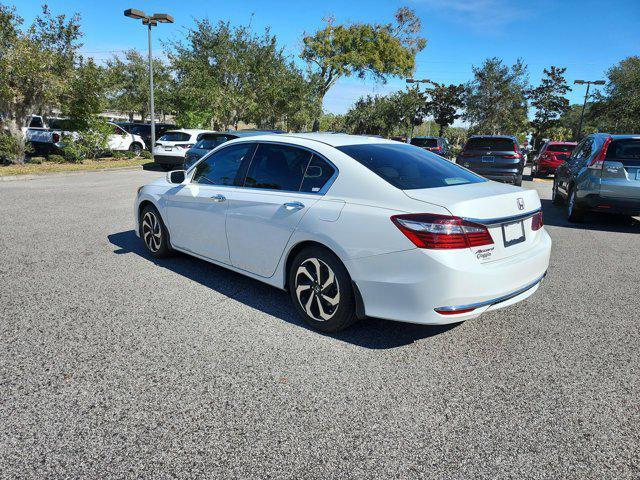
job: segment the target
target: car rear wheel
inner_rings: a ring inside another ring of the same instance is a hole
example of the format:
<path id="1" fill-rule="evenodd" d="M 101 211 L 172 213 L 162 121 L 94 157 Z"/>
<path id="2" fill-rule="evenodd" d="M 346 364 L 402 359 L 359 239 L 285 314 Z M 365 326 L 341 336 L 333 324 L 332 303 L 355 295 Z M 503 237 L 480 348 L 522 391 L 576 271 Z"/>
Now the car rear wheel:
<path id="1" fill-rule="evenodd" d="M 332 253 L 324 248 L 312 247 L 303 250 L 295 256 L 288 273 L 288 283 L 291 297 L 297 312 L 309 325 L 318 330 L 331 333 L 341 331 L 352 325 L 357 320 L 354 295 L 349 274 L 340 260 Z"/>
<path id="2" fill-rule="evenodd" d="M 140 156 L 142 152 L 142 146 L 138 143 L 132 143 L 129 148 L 129 151 L 133 152 L 136 156 Z"/>
<path id="3" fill-rule="evenodd" d="M 140 218 L 140 234 L 148 251 L 156 258 L 160 258 L 168 256 L 171 252 L 171 248 L 169 242 L 167 230 L 157 209 L 151 205 L 147 205 L 142 210 Z"/>
<path id="4" fill-rule="evenodd" d="M 582 209 L 577 205 L 576 194 L 575 188 L 574 187 L 570 189 L 566 207 L 566 215 L 568 220 L 575 223 L 583 221 L 584 215 Z"/>

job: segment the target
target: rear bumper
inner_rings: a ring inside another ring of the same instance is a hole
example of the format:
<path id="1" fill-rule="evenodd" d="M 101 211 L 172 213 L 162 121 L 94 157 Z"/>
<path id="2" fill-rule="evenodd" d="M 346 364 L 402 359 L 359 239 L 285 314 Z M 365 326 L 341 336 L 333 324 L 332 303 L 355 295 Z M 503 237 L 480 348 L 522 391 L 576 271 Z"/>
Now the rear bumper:
<path id="1" fill-rule="evenodd" d="M 507 258 L 481 264 L 471 250 L 442 251 L 415 249 L 351 260 L 344 262 L 361 294 L 367 316 L 420 324 L 442 324 L 453 323 L 477 317 L 486 311 L 504 307 L 525 299 L 536 291 L 548 268 L 552 240 L 543 228 L 530 249 Z M 473 310 L 461 313 L 438 313 L 435 309 L 448 308 L 459 311 L 463 306 L 473 306 Z"/>
<path id="2" fill-rule="evenodd" d="M 161 155 L 155 154 L 154 157 L 154 161 L 159 164 L 176 165 L 184 165 L 184 156 Z"/>
<path id="3" fill-rule="evenodd" d="M 540 162 L 537 167 L 539 172 L 554 173 L 555 173 L 557 169 L 562 163 L 562 162 L 555 164 Z"/>
<path id="4" fill-rule="evenodd" d="M 468 162 L 462 161 L 457 161 L 456 163 L 460 164 L 477 174 L 494 181 L 507 182 L 511 183 L 523 173 L 523 165 L 515 164 L 513 166 L 491 167 L 482 167 L 477 164 L 472 163 L 466 166 Z"/>
<path id="5" fill-rule="evenodd" d="M 594 211 L 636 216 L 640 215 L 640 200 L 623 199 L 612 197 L 603 197 L 598 194 L 587 194 L 580 200 L 581 206 Z"/>

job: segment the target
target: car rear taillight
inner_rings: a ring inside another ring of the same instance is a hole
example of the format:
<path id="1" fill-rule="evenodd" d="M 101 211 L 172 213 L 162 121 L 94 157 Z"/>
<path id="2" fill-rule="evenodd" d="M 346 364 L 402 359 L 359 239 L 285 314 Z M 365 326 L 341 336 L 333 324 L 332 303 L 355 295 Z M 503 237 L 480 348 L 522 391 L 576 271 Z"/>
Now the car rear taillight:
<path id="1" fill-rule="evenodd" d="M 608 137 L 604 142 L 602 147 L 600 151 L 594 159 L 589 163 L 588 168 L 599 170 L 602 170 L 606 156 L 607 150 L 612 140 L 612 137 Z"/>
<path id="2" fill-rule="evenodd" d="M 533 231 L 535 231 L 540 230 L 543 226 L 544 224 L 542 211 L 540 211 L 533 215 L 532 220 L 532 225 L 531 227 Z"/>
<path id="3" fill-rule="evenodd" d="M 52 139 L 53 143 L 58 143 L 60 140 L 60 135 L 57 133 L 53 133 L 52 135 Z"/>
<path id="4" fill-rule="evenodd" d="M 419 248 L 432 249 L 456 249 L 474 247 L 493 244 L 493 240 L 487 228 L 483 225 L 467 221 L 455 216 L 447 216 L 432 214 L 405 214 L 392 216 L 391 220 L 411 242 Z"/>

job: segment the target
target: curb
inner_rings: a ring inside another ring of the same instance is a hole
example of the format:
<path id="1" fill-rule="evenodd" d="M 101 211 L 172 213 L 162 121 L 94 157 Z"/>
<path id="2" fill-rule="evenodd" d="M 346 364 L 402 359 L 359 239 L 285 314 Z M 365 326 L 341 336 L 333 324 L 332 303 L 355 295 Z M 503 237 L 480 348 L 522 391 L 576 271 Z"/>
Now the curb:
<path id="1" fill-rule="evenodd" d="M 72 171 L 34 174 L 0 176 L 0 182 L 22 181 L 53 177 L 59 177 L 70 176 L 89 173 L 114 172 L 114 171 L 143 170 L 142 165 L 138 165 L 134 166 L 128 166 L 97 169 L 76 170 Z"/>

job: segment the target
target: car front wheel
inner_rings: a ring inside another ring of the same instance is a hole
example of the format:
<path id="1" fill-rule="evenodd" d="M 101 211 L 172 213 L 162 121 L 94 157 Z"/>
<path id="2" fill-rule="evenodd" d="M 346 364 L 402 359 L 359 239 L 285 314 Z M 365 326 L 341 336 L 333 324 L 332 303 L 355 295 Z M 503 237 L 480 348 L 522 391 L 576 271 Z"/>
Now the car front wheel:
<path id="1" fill-rule="evenodd" d="M 156 208 L 150 205 L 146 205 L 142 210 L 140 218 L 140 234 L 148 251 L 155 257 L 160 258 L 168 256 L 171 252 L 171 248 L 169 242 L 167 230 Z"/>
<path id="2" fill-rule="evenodd" d="M 348 272 L 340 260 L 331 252 L 319 247 L 306 248 L 295 256 L 290 268 L 288 282 L 291 298 L 298 313 L 309 325 L 318 330 L 331 333 L 341 331 L 353 324 L 357 320 L 355 308 L 355 302 L 353 290 Z"/>
<path id="3" fill-rule="evenodd" d="M 140 144 L 136 143 L 132 143 L 129 148 L 129 151 L 133 152 L 138 158 L 141 155 L 142 151 L 142 147 Z"/>
<path id="4" fill-rule="evenodd" d="M 563 200 L 558 191 L 558 187 L 556 179 L 554 177 L 554 180 L 552 190 L 552 203 L 555 205 L 561 205 Z"/>

